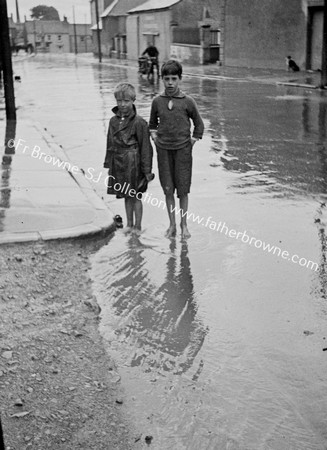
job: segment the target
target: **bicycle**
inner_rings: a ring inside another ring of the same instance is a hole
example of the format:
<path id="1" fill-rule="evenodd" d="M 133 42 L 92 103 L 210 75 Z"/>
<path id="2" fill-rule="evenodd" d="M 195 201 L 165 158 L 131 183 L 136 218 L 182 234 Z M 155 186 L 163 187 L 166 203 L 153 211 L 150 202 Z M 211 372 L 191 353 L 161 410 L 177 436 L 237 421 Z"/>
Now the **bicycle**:
<path id="1" fill-rule="evenodd" d="M 154 67 L 156 67 L 158 79 L 159 77 L 158 60 L 156 57 L 152 57 L 142 56 L 138 58 L 139 68 L 138 72 L 142 75 L 144 74 L 147 75 L 148 80 L 149 79 L 151 75 L 153 78 L 154 74 Z"/>

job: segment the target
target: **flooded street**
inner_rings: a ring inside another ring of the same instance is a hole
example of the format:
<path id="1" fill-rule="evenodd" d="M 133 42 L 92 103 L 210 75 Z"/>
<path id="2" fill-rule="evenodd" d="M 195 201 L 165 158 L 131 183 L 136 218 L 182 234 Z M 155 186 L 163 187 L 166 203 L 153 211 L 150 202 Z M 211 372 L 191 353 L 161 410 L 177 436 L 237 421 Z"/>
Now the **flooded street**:
<path id="1" fill-rule="evenodd" d="M 187 241 L 163 238 L 169 219 L 162 201 L 164 197 L 158 181 L 156 156 L 154 160 L 155 179 L 149 186 L 148 197 L 144 204 L 143 232 L 139 237 L 126 235 L 118 229 L 110 241 L 93 258 L 92 272 L 95 292 L 102 310 L 100 328 L 110 352 L 116 360 L 126 394 L 125 400 L 141 433 L 153 436 L 151 448 L 161 450 L 268 450 L 322 450 L 327 448 L 326 418 L 327 408 L 326 370 L 327 366 L 326 244 L 327 166 L 327 95 L 317 90 L 250 82 L 245 79 L 231 80 L 185 76 L 181 87 L 196 100 L 205 123 L 205 136 L 193 149 L 193 177 L 189 207 L 189 227 L 192 237 Z M 123 201 L 107 196 L 104 184 L 106 173 L 103 165 L 107 127 L 114 101 L 113 88 L 118 81 L 128 80 L 137 87 L 137 112 L 148 120 L 152 97 L 162 89 L 162 83 L 152 85 L 140 78 L 135 67 L 91 64 L 89 60 L 43 56 L 16 63 L 15 70 L 23 78 L 18 88 L 17 101 L 39 106 L 36 114 L 28 119 L 40 122 L 63 148 L 71 161 L 82 169 L 98 194 L 103 197 L 113 213 L 125 217 Z"/>

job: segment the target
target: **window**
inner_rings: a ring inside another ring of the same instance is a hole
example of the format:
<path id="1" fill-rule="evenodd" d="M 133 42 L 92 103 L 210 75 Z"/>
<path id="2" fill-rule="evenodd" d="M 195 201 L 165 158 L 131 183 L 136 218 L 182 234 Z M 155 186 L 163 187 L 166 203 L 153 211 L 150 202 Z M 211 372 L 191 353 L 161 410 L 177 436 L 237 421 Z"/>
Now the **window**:
<path id="1" fill-rule="evenodd" d="M 219 45 L 220 43 L 220 30 L 210 30 L 210 44 L 213 45 Z"/>
<path id="2" fill-rule="evenodd" d="M 80 36 L 80 41 L 83 42 L 84 42 L 84 36 Z"/>
<path id="3" fill-rule="evenodd" d="M 122 53 L 127 53 L 126 37 L 127 36 L 123 36 L 121 42 L 121 49 Z"/>
<path id="4" fill-rule="evenodd" d="M 51 41 L 51 35 L 47 35 L 48 41 Z"/>
<path id="5" fill-rule="evenodd" d="M 59 35 L 58 36 L 58 41 L 61 41 L 61 37 L 63 36 Z"/>

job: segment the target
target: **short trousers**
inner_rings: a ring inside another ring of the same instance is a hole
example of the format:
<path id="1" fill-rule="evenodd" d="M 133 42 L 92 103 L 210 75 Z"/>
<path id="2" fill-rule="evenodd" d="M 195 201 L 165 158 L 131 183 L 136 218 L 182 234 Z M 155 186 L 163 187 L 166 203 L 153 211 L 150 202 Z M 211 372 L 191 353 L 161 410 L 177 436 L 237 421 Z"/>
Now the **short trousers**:
<path id="1" fill-rule="evenodd" d="M 192 145 L 191 143 L 183 148 L 176 150 L 165 150 L 157 147 L 157 151 L 159 175 L 160 182 L 165 195 L 174 194 L 176 188 L 178 198 L 186 195 L 190 192 L 192 173 Z"/>

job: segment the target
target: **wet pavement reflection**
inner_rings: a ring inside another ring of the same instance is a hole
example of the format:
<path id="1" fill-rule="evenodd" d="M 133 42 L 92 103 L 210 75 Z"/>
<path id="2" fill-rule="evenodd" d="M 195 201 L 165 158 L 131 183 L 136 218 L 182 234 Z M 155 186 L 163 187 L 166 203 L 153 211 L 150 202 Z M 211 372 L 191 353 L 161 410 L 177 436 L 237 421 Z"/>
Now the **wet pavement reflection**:
<path id="1" fill-rule="evenodd" d="M 99 256 L 101 262 L 95 273 L 102 277 L 103 286 L 100 291 L 103 293 L 104 321 L 114 331 L 115 339 L 125 344 L 126 357 L 131 367 L 140 366 L 147 372 L 159 372 L 170 371 L 175 375 L 183 373 L 192 366 L 194 359 L 201 347 L 206 333 L 204 326 L 196 317 L 197 304 L 194 298 L 194 289 L 187 244 L 183 242 L 178 250 L 174 239 L 165 250 L 143 242 L 135 235 L 126 236 L 122 235 L 114 238 Z M 115 327 L 107 323 L 109 316 L 117 323 Z M 110 265 L 107 260 L 109 254 Z"/>
<path id="2" fill-rule="evenodd" d="M 153 435 L 152 448 L 163 450 L 228 449 L 321 450 L 327 446 L 326 429 L 327 396 L 326 385 L 326 219 L 327 194 L 326 189 L 326 120 L 327 98 L 326 93 L 294 87 L 256 83 L 242 79 L 217 80 L 184 76 L 183 88 L 197 100 L 206 128 L 204 139 L 194 147 L 194 165 L 189 226 L 192 236 L 187 242 L 181 242 L 179 237 L 171 241 L 163 237 L 168 222 L 167 211 L 150 202 L 144 205 L 144 229 L 139 237 L 127 235 L 120 229 L 94 257 L 91 265 L 95 291 L 102 310 L 100 327 L 110 352 L 116 359 L 126 393 L 126 402 L 141 433 Z M 36 60 L 23 63 L 20 101 L 37 105 L 28 113 L 46 125 L 53 137 L 65 150 L 73 162 L 86 172 L 90 168 L 101 176 L 107 125 L 114 104 L 113 89 L 117 81 L 128 80 L 137 87 L 137 111 L 148 119 L 152 97 L 162 89 L 161 82 L 152 84 L 138 75 L 136 67 L 117 67 L 80 61 L 75 67 L 63 59 L 47 57 L 41 63 Z M 103 197 L 114 213 L 124 217 L 123 202 L 107 196 L 102 182 L 90 179 L 94 189 Z M 152 197 L 161 200 L 163 196 L 157 178 L 148 186 Z M 255 246 L 229 235 L 230 229 L 254 237 Z M 282 259 L 281 251 L 287 251 L 289 256 Z M 299 257 L 295 263 L 291 259 L 291 255 Z"/>

